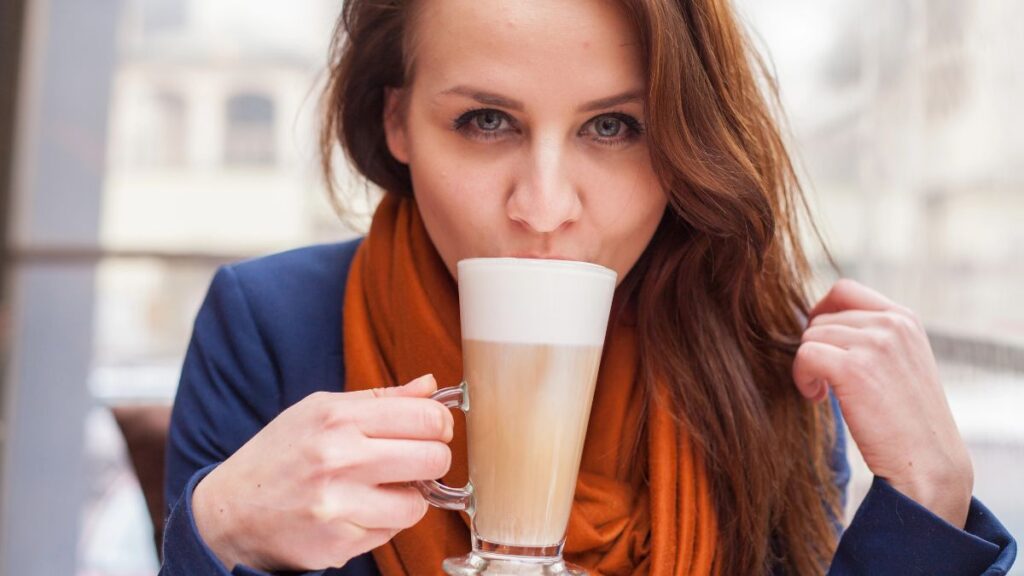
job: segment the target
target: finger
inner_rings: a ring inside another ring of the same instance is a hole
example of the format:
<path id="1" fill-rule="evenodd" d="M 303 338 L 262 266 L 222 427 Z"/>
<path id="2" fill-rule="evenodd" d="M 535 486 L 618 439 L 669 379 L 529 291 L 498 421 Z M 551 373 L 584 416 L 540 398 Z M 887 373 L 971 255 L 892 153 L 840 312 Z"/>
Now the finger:
<path id="1" fill-rule="evenodd" d="M 842 349 L 848 350 L 855 346 L 862 345 L 869 337 L 866 330 L 841 323 L 820 323 L 811 326 L 804 331 L 801 338 L 802 342 L 818 342 L 831 345 Z"/>
<path id="2" fill-rule="evenodd" d="M 426 398 L 381 398 L 340 404 L 338 409 L 347 411 L 355 424 L 364 435 L 371 438 L 383 438 L 423 440 L 438 440 L 446 443 L 452 440 L 454 428 L 454 418 L 448 408 L 436 401 Z"/>
<path id="3" fill-rule="evenodd" d="M 354 547 L 361 553 L 368 552 L 390 541 L 401 529 L 369 529 L 363 528 L 361 537 L 355 541 Z"/>
<path id="4" fill-rule="evenodd" d="M 798 349 L 793 364 L 793 376 L 794 382 L 801 394 L 807 398 L 816 401 L 822 400 L 826 397 L 829 384 L 835 385 L 837 381 L 836 376 L 846 353 L 843 349 L 826 343 L 814 341 L 803 342 Z"/>
<path id="5" fill-rule="evenodd" d="M 820 314 L 814 317 L 809 324 L 809 327 L 828 325 L 843 325 L 854 328 L 870 328 L 885 325 L 886 317 L 891 312 L 886 312 L 859 310 L 847 310 L 842 312 L 824 313 Z"/>
<path id="6" fill-rule="evenodd" d="M 347 493 L 338 496 L 344 498 L 358 498 L 358 502 L 347 519 L 369 530 L 377 529 L 396 530 L 407 528 L 417 523 L 426 513 L 429 506 L 417 488 L 406 486 L 374 486 L 362 494 Z"/>
<path id="7" fill-rule="evenodd" d="M 385 484 L 427 480 L 440 478 L 448 472 L 452 458 L 451 451 L 448 445 L 442 442 L 386 439 L 371 441 L 367 446 L 367 456 L 356 466 L 347 472 L 355 478 L 369 484 Z"/>
<path id="8" fill-rule="evenodd" d="M 432 374 L 426 374 L 415 379 L 402 386 L 383 387 L 344 393 L 345 396 L 353 398 L 373 398 L 396 397 L 416 397 L 425 398 L 437 391 L 437 384 Z"/>
<path id="9" fill-rule="evenodd" d="M 893 344 L 893 338 L 914 341 L 928 338 L 916 315 L 902 308 L 883 312 L 853 310 L 819 315 L 812 320 L 808 329 L 829 326 L 844 326 L 856 330 L 850 336 L 854 344 L 877 349 L 885 349 Z M 842 346 L 849 349 L 850 345 Z"/>
<path id="10" fill-rule="evenodd" d="M 829 291 L 814 307 L 809 314 L 812 319 L 819 314 L 839 312 L 847 310 L 872 310 L 879 311 L 897 308 L 896 304 L 878 292 L 853 280 L 847 279 L 841 279 L 834 283 Z"/>
<path id="11" fill-rule="evenodd" d="M 306 569 L 311 570 L 327 565 L 334 567 L 344 566 L 348 560 L 356 555 L 368 552 L 390 541 L 400 530 L 396 529 L 369 529 L 350 521 L 339 521 L 332 538 L 334 545 L 335 553 L 326 555 L 325 562 L 312 562 L 302 569 L 304 574 Z"/>

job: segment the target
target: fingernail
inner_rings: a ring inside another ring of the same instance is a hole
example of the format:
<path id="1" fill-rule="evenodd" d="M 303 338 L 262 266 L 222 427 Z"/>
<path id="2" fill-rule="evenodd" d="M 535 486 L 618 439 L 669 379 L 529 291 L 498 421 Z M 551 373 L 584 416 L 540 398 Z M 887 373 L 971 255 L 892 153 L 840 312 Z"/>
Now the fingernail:
<path id="1" fill-rule="evenodd" d="M 409 382 L 406 386 L 411 386 L 414 384 L 433 379 L 433 374 L 428 373 L 414 379 Z"/>
<path id="2" fill-rule="evenodd" d="M 822 379 L 815 379 L 812 383 L 815 388 L 815 392 L 812 398 L 815 402 L 823 400 L 827 395 L 827 382 Z"/>

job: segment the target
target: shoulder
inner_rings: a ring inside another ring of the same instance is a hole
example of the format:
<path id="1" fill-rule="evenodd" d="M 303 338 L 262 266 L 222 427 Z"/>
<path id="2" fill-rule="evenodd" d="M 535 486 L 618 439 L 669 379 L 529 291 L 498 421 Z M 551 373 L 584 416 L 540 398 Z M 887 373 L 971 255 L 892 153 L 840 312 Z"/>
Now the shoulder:
<path id="1" fill-rule="evenodd" d="M 237 279 L 250 302 L 276 301 L 297 304 L 310 300 L 317 301 L 317 295 L 324 298 L 336 296 L 339 291 L 343 291 L 349 265 L 362 238 L 357 238 L 346 242 L 312 245 L 239 262 L 226 266 Z M 303 296 L 297 302 L 294 296 Z"/>
<path id="2" fill-rule="evenodd" d="M 308 246 L 227 265 L 220 270 L 211 292 L 229 286 L 247 317 L 251 319 L 253 331 L 251 335 L 266 353 L 283 385 L 283 399 L 287 405 L 318 389 L 337 389 L 343 385 L 340 364 L 342 356 L 342 315 L 346 281 L 352 260 L 362 238 L 343 242 Z"/>

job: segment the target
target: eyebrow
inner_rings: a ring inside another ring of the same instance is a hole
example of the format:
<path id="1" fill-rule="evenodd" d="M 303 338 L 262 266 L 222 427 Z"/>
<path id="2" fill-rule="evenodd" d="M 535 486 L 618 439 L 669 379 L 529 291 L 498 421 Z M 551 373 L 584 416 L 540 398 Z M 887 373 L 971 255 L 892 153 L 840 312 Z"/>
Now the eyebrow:
<path id="1" fill-rule="evenodd" d="M 458 95 L 470 98 L 484 105 L 497 106 L 517 111 L 521 111 L 525 108 L 522 102 L 493 93 L 467 86 L 459 85 L 440 92 L 439 96 L 450 95 Z M 578 108 L 578 112 L 590 112 L 628 103 L 644 102 L 644 94 L 636 89 L 627 92 L 588 102 Z"/>

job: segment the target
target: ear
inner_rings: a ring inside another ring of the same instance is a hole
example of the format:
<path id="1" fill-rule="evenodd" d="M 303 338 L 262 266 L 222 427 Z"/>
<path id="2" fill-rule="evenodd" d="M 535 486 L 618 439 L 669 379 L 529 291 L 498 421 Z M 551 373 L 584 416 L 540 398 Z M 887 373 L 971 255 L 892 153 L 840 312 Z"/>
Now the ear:
<path id="1" fill-rule="evenodd" d="M 404 164 L 409 164 L 408 139 L 407 141 L 405 112 L 402 105 L 403 89 L 387 87 L 385 91 L 385 103 L 383 117 L 386 140 L 389 151 L 398 161 Z"/>

